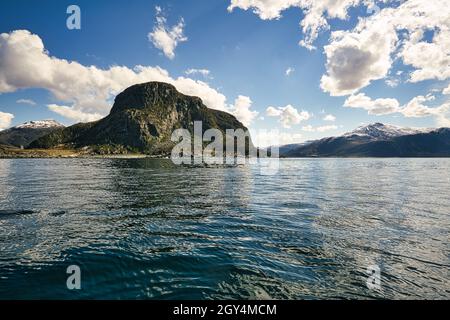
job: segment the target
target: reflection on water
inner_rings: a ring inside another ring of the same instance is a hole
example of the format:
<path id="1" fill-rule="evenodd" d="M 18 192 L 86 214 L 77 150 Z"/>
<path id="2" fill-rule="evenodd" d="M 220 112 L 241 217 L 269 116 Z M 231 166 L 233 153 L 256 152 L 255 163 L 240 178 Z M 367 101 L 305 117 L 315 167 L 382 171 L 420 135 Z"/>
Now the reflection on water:
<path id="1" fill-rule="evenodd" d="M 15 298 L 174 299 L 253 298 L 259 299 L 368 298 L 450 298 L 449 274 L 450 260 L 448 238 L 450 227 L 450 159 L 281 159 L 281 169 L 276 176 L 263 176 L 256 166 L 229 168 L 190 168 L 174 166 L 169 160 L 133 159 L 17 159 L 0 161 L 0 298 Z M 82 269 L 82 291 L 69 291 L 66 287 L 66 268 L 74 263 Z M 381 269 L 381 291 L 371 291 L 366 286 L 366 268 L 377 264 Z"/>

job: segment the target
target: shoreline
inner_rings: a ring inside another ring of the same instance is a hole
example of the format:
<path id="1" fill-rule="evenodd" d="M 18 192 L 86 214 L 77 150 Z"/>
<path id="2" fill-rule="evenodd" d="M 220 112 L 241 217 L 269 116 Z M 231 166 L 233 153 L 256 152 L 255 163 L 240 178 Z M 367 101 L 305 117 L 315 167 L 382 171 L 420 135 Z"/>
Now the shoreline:
<path id="1" fill-rule="evenodd" d="M 0 146 L 0 159 L 170 159 L 170 156 L 158 155 L 152 155 L 140 153 L 116 154 L 98 154 L 86 152 L 85 150 L 73 149 L 24 149 L 14 148 L 7 146 Z M 427 159 L 431 158 L 440 159 L 448 159 L 450 156 L 446 155 L 418 155 L 416 156 L 335 156 L 316 156 L 294 157 L 280 157 L 277 159 L 358 159 L 418 159 L 422 158 Z"/>
<path id="2" fill-rule="evenodd" d="M 121 158 L 127 159 L 140 158 L 159 158 L 163 159 L 165 157 L 157 157 L 149 155 L 136 153 L 124 154 L 92 154 L 81 150 L 71 149 L 24 149 L 12 148 L 7 146 L 0 149 L 0 159 L 42 159 L 63 158 L 67 159 L 74 158 Z"/>

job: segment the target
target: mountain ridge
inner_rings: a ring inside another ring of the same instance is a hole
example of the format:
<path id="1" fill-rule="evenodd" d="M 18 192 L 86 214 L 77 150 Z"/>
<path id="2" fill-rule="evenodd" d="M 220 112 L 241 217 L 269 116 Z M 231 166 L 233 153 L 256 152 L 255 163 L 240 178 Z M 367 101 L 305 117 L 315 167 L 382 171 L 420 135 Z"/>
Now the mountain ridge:
<path id="1" fill-rule="evenodd" d="M 377 122 L 372 124 L 361 126 L 352 131 L 348 132 L 343 135 L 348 137 L 353 136 L 366 136 L 372 139 L 377 140 L 389 139 L 395 137 L 414 134 L 425 133 L 432 131 L 434 129 L 426 128 L 418 128 L 400 127 L 392 125 Z"/>
<path id="2" fill-rule="evenodd" d="M 375 123 L 367 126 L 359 127 L 352 131 L 336 137 L 328 137 L 302 144 L 295 148 L 291 146 L 286 152 L 280 152 L 280 157 L 446 157 L 450 156 L 450 128 L 424 129 L 403 128 L 379 123 Z M 282 146 L 279 150 L 284 150 Z"/>
<path id="3" fill-rule="evenodd" d="M 0 131 L 0 144 L 7 146 L 18 147 L 27 147 L 34 141 L 56 130 L 65 127 L 58 122 L 54 120 L 36 120 L 34 121 L 29 121 L 19 125 Z"/>
<path id="4" fill-rule="evenodd" d="M 46 149 L 61 146 L 76 148 L 89 148 L 93 153 L 108 154 L 117 154 L 134 152 L 152 155 L 169 155 L 175 144 L 171 139 L 172 132 L 177 129 L 187 129 L 192 135 L 194 130 L 193 125 L 194 121 L 202 121 L 203 132 L 211 128 L 219 129 L 223 134 L 228 129 L 238 129 L 249 130 L 232 115 L 222 111 L 207 108 L 199 97 L 189 96 L 180 93 L 173 85 L 161 82 L 147 82 L 129 87 L 117 96 L 109 114 L 104 118 L 94 122 L 77 124 L 69 127 L 60 129 L 36 140 L 30 144 L 30 148 L 41 148 Z"/>

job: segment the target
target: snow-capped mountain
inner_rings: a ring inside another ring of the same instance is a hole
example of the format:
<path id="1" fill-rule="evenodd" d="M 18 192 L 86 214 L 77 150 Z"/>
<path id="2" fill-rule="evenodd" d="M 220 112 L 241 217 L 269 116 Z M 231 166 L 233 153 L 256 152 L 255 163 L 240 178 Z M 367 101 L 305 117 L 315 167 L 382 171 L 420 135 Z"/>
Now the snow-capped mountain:
<path id="1" fill-rule="evenodd" d="M 23 129 L 27 128 L 28 129 L 40 129 L 47 128 L 64 127 L 63 125 L 58 122 L 54 120 L 40 120 L 36 121 L 30 121 L 22 124 L 15 127 L 13 128 Z"/>
<path id="2" fill-rule="evenodd" d="M 450 129 L 446 128 L 436 129 L 425 129 L 403 128 L 390 125 L 385 125 L 381 123 L 377 123 L 360 127 L 352 131 L 341 136 L 324 138 L 296 147 L 284 148 L 280 146 L 280 155 L 283 157 L 437 157 L 450 156 Z"/>
<path id="3" fill-rule="evenodd" d="M 372 140 L 385 140 L 401 136 L 430 132 L 432 129 L 405 128 L 379 123 L 375 123 L 364 126 L 361 126 L 354 130 L 343 135 L 343 137 L 363 137 L 368 138 Z"/>
<path id="4" fill-rule="evenodd" d="M 12 146 L 17 147 L 27 147 L 31 142 L 52 132 L 56 130 L 64 128 L 63 125 L 54 120 L 41 120 L 37 121 L 32 121 L 4 130 L 0 132 L 0 144 Z"/>

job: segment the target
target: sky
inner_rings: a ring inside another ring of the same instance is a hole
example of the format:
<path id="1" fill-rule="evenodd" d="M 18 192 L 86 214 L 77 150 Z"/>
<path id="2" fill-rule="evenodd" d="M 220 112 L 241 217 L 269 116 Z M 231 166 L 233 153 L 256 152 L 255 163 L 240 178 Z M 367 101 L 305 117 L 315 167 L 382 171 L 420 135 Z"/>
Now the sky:
<path id="1" fill-rule="evenodd" d="M 0 130 L 32 120 L 54 119 L 66 125 L 96 120 L 108 114 L 116 95 L 132 84 L 150 81 L 164 81 L 174 84 L 180 92 L 201 97 L 208 107 L 230 112 L 251 129 L 252 135 L 259 137 L 258 145 L 265 145 L 271 130 L 278 130 L 281 144 L 293 143 L 342 134 L 362 125 L 378 122 L 405 127 L 450 127 L 450 8 L 445 0 L 204 0 L 180 0 L 164 1 L 142 0 L 117 1 L 101 0 L 91 1 L 15 0 L 0 2 Z"/>

